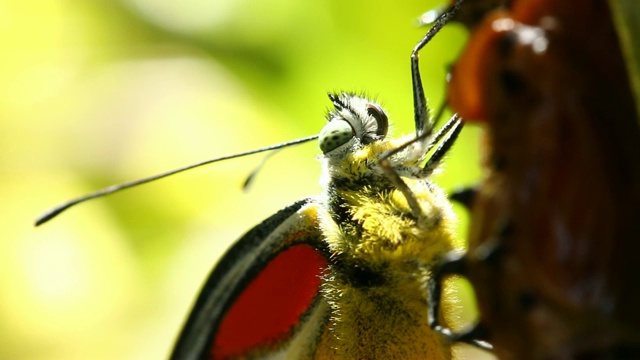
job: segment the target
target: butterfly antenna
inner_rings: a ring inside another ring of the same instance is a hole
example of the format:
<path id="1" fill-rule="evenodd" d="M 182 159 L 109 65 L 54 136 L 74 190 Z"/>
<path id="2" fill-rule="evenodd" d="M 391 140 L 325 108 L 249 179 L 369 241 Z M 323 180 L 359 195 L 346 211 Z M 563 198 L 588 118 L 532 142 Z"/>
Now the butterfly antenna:
<path id="1" fill-rule="evenodd" d="M 41 225 L 47 222 L 66 210 L 73 206 L 87 201 L 96 198 L 108 195 L 126 189 L 154 181 L 182 172 L 198 167 L 213 163 L 263 152 L 275 150 L 290 146 L 301 144 L 318 138 L 318 135 L 311 136 L 291 141 L 253 150 L 226 156 L 211 159 L 155 175 L 140 179 L 110 186 L 81 197 L 71 200 L 49 210 L 36 219 L 35 226 Z"/>
<path id="2" fill-rule="evenodd" d="M 273 156 L 278 153 L 281 149 L 277 149 L 267 154 L 251 173 L 249 174 L 244 182 L 242 187 L 243 191 L 247 192 L 250 188 L 253 183 L 254 180 L 257 175 L 262 169 L 268 160 Z"/>

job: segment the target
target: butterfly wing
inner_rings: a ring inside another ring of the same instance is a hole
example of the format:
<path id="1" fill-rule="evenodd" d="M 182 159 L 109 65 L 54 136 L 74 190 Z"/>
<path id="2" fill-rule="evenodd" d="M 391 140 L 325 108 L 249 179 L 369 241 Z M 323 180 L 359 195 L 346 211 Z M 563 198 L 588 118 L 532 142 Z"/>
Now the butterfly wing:
<path id="1" fill-rule="evenodd" d="M 199 296 L 173 351 L 171 359 L 215 359 L 239 357 L 258 354 L 264 355 L 281 350 L 299 327 L 300 319 L 311 310 L 316 302 L 320 284 L 320 276 L 327 265 L 320 234 L 317 216 L 318 205 L 310 198 L 296 202 L 273 215 L 249 231 L 230 248 L 213 270 Z"/>

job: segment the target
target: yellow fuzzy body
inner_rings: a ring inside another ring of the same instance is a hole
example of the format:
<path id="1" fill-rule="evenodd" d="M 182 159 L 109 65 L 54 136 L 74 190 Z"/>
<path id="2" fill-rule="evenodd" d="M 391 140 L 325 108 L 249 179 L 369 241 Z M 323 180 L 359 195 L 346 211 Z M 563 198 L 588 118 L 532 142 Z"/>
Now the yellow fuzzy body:
<path id="1" fill-rule="evenodd" d="M 432 267 L 441 256 L 456 248 L 454 229 L 455 219 L 446 197 L 438 187 L 423 180 L 403 178 L 420 205 L 421 213 L 417 218 L 412 212 L 403 193 L 383 174 L 374 166 L 383 152 L 395 148 L 404 141 L 383 141 L 372 143 L 346 155 L 339 161 L 327 161 L 329 175 L 324 211 L 319 212 L 321 228 L 332 259 L 329 269 L 323 276 L 322 297 L 328 305 L 328 322 L 322 333 L 315 355 L 317 359 L 451 359 L 451 345 L 444 337 L 430 329 L 428 324 L 426 286 Z M 445 283 L 442 307 L 445 318 L 457 301 L 451 289 Z M 420 159 L 415 159 L 409 164 L 397 163 L 393 166 L 415 167 Z"/>

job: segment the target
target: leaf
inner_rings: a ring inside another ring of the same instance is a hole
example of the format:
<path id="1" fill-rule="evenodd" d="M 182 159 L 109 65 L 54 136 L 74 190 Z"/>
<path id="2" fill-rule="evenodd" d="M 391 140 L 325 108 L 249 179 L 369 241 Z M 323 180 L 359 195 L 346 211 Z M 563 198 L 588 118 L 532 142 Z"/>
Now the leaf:
<path id="1" fill-rule="evenodd" d="M 612 13 L 613 20 L 618 32 L 622 47 L 623 54 L 625 59 L 635 100 L 636 108 L 640 120 L 640 1 L 636 0 L 609 0 Z"/>

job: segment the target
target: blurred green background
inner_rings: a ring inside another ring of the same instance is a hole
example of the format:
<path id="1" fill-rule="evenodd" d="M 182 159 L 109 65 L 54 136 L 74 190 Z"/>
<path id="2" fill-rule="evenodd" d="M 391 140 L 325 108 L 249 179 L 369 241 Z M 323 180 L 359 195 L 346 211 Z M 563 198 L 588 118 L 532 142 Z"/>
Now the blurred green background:
<path id="1" fill-rule="evenodd" d="M 316 142 L 281 151 L 268 162 L 247 194 L 240 189 L 245 177 L 261 161 L 261 155 L 220 163 L 73 208 L 42 228 L 32 228 L 34 218 L 53 205 L 108 185 L 146 176 L 212 157 L 244 151 L 317 133 L 324 123 L 328 91 L 364 91 L 379 100 L 391 115 L 396 135 L 414 131 L 408 54 L 426 30 L 415 27 L 418 14 L 442 4 L 438 1 L 408 0 L 401 2 L 353 0 L 193 0 L 179 1 L 143 0 L 98 1 L 30 0 L 0 0 L 0 93 L 0 210 L 0 359 L 165 359 L 197 292 L 219 255 L 241 234 L 277 210 L 303 197 L 320 192 Z M 435 107 L 443 100 L 445 66 L 455 59 L 464 41 L 464 30 L 450 25 L 420 54 L 426 93 Z M 437 181 L 447 190 L 479 179 L 476 129 L 467 127 Z"/>

